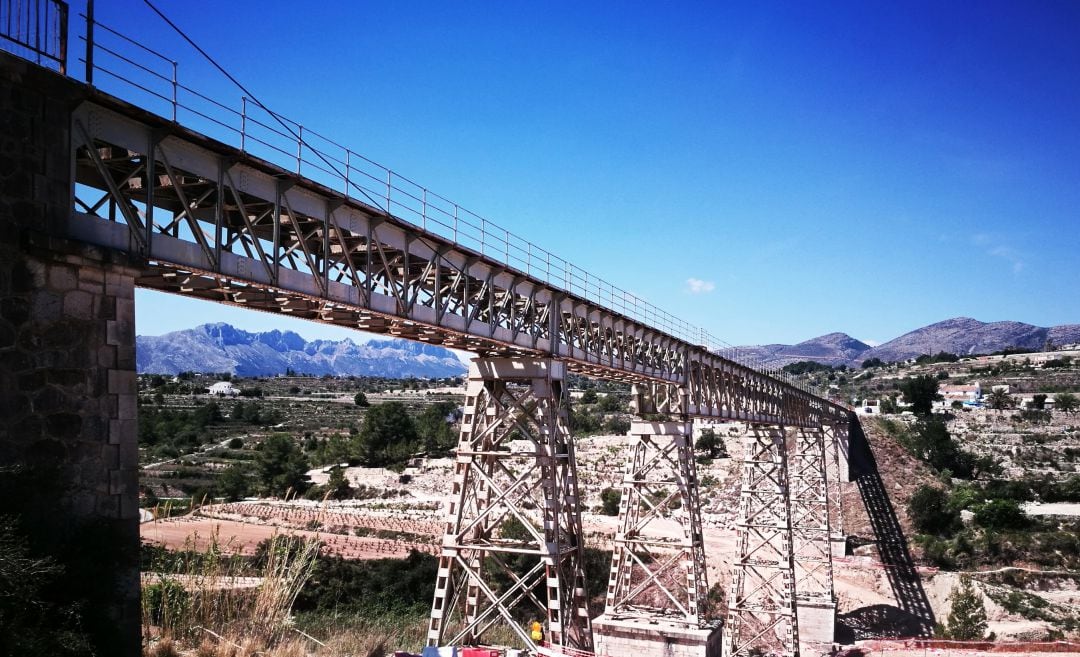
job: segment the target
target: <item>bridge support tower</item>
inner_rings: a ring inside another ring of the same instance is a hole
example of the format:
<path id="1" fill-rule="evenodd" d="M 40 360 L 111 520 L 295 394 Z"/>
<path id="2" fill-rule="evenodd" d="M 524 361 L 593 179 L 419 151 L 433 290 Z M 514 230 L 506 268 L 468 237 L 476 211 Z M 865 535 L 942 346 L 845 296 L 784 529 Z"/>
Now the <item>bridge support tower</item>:
<path id="1" fill-rule="evenodd" d="M 674 655 L 678 657 L 720 657 L 722 636 L 717 623 L 709 623 L 708 587 L 696 469 L 693 450 L 692 425 L 685 413 L 677 413 L 675 421 L 658 422 L 634 421 L 630 429 L 631 450 L 624 469 L 620 510 L 604 614 L 593 622 L 599 655 Z M 681 532 L 673 536 L 657 526 L 675 520 Z M 636 405 L 639 410 L 650 401 L 636 393 Z M 680 389 L 677 398 L 681 410 L 685 408 L 685 390 Z"/>
<path id="2" fill-rule="evenodd" d="M 724 657 L 747 657 L 755 647 L 778 650 L 785 655 L 797 655 L 799 648 L 799 629 L 795 592 L 795 571 L 788 490 L 789 484 L 786 430 L 780 426 L 751 424 L 743 439 L 743 458 L 738 515 L 736 524 L 738 552 L 733 567 L 724 644 Z"/>
<path id="3" fill-rule="evenodd" d="M 563 362 L 546 359 L 479 358 L 471 362 L 464 415 L 429 628 L 428 645 L 478 644 L 487 630 L 502 622 L 516 633 L 524 645 L 532 645 L 528 624 L 534 620 L 545 622 L 545 639 L 554 645 L 583 650 L 593 649 L 583 566 L 583 540 L 574 449 L 568 427 L 568 400 Z"/>
<path id="4" fill-rule="evenodd" d="M 827 647 L 833 643 L 835 634 L 836 601 L 834 594 L 830 522 L 829 483 L 827 477 L 827 457 L 831 435 L 826 433 L 824 427 L 798 428 L 794 433 L 794 449 L 791 457 L 789 496 L 792 527 L 792 546 L 798 619 L 799 636 L 804 645 Z"/>

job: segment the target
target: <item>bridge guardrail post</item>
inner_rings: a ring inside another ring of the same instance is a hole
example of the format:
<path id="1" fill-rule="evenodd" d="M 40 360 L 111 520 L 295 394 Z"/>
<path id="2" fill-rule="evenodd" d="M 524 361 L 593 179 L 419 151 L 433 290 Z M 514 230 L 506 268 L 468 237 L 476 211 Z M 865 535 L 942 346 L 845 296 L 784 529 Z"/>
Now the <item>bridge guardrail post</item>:
<path id="1" fill-rule="evenodd" d="M 387 174 L 386 179 L 386 212 L 391 215 L 391 202 L 392 180 L 392 172 L 388 168 L 386 171 Z"/>
<path id="2" fill-rule="evenodd" d="M 297 141 L 296 170 L 297 175 L 300 175 L 301 171 L 302 159 L 303 135 L 303 126 L 298 124 Z"/>
<path id="3" fill-rule="evenodd" d="M 347 148 L 345 150 L 345 162 L 344 185 L 344 194 L 347 202 L 350 198 L 350 185 L 351 150 Z"/>
<path id="4" fill-rule="evenodd" d="M 93 56 L 94 52 L 94 0 L 88 0 L 86 10 L 86 49 L 84 61 L 85 61 L 85 80 L 88 85 L 92 87 L 93 83 L 94 60 Z"/>
<path id="5" fill-rule="evenodd" d="M 172 61 L 172 77 L 171 81 L 172 89 L 172 121 L 177 123 L 178 103 L 178 61 Z"/>

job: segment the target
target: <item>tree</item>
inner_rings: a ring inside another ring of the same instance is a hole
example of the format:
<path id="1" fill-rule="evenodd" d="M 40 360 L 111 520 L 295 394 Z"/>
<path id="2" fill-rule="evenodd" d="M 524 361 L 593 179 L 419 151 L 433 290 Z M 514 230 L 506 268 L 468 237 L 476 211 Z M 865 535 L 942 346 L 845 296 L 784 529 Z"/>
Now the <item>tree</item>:
<path id="1" fill-rule="evenodd" d="M 996 499 L 985 503 L 974 512 L 974 523 L 988 530 L 1016 530 L 1025 528 L 1028 524 L 1028 518 L 1016 500 L 1006 499 Z"/>
<path id="2" fill-rule="evenodd" d="M 986 636 L 988 627 L 986 610 L 981 596 L 974 590 L 970 578 L 965 575 L 961 577 L 959 586 L 952 590 L 952 601 L 947 621 L 946 632 L 947 638 L 958 640 L 983 640 Z"/>
<path id="3" fill-rule="evenodd" d="M 1032 403 L 1032 408 L 1036 410 L 1044 410 L 1045 408 L 1046 401 L 1048 397 L 1046 394 L 1037 394 L 1033 396 Z"/>
<path id="4" fill-rule="evenodd" d="M 364 417 L 363 424 L 356 438 L 356 457 L 365 465 L 375 467 L 404 462 L 419 446 L 419 439 L 416 427 L 404 404 L 400 402 L 386 402 L 371 407 Z"/>
<path id="5" fill-rule="evenodd" d="M 354 398 L 354 402 L 356 406 L 363 407 L 368 407 L 370 404 L 366 396 L 363 392 L 358 392 Z"/>
<path id="6" fill-rule="evenodd" d="M 592 404 L 598 402 L 598 397 L 594 389 L 590 388 L 585 390 L 580 399 L 580 402 L 584 404 Z"/>
<path id="7" fill-rule="evenodd" d="M 336 467 L 331 470 L 327 485 L 327 489 L 333 499 L 338 500 L 348 499 L 352 497 L 352 489 L 346 477 L 344 468 Z"/>
<path id="8" fill-rule="evenodd" d="M 879 358 L 874 357 L 864 360 L 861 365 L 862 369 L 867 369 L 876 367 L 880 367 L 884 365 L 883 361 Z"/>
<path id="9" fill-rule="evenodd" d="M 455 446 L 457 437 L 452 428 L 452 420 L 458 408 L 456 402 L 442 401 L 431 405 L 424 409 L 416 419 L 416 427 L 419 438 L 423 441 L 425 450 L 430 453 L 440 453 L 449 451 Z"/>
<path id="10" fill-rule="evenodd" d="M 613 435 L 624 435 L 628 433 L 631 427 L 630 421 L 621 417 L 614 416 L 608 419 L 603 423 L 603 428 L 606 433 Z"/>
<path id="11" fill-rule="evenodd" d="M 948 494 L 941 489 L 923 484 L 911 497 L 908 504 L 908 513 L 916 530 L 922 533 L 938 535 L 948 531 L 954 523 L 955 515 L 948 507 Z"/>
<path id="12" fill-rule="evenodd" d="M 249 477 L 249 468 L 243 463 L 235 462 L 224 470 L 217 482 L 218 492 L 230 502 L 236 501 L 248 496 L 251 491 L 251 483 Z"/>
<path id="13" fill-rule="evenodd" d="M 598 404 L 598 409 L 602 412 L 607 413 L 620 412 L 624 410 L 625 406 L 624 402 L 618 396 L 613 393 L 610 393 L 601 398 Z"/>
<path id="14" fill-rule="evenodd" d="M 899 412 L 899 407 L 894 396 L 890 396 L 882 399 L 880 405 L 880 410 L 882 414 L 895 414 Z"/>
<path id="15" fill-rule="evenodd" d="M 618 516 L 622 492 L 618 489 L 609 487 L 602 490 L 600 495 L 602 504 L 602 515 L 613 516 Z"/>
<path id="16" fill-rule="evenodd" d="M 975 458 L 971 453 L 963 451 L 949 433 L 945 422 L 937 417 L 926 417 L 917 422 L 907 434 L 900 441 L 912 454 L 928 463 L 931 467 L 940 472 L 948 471 L 960 478 L 971 478 L 975 469 Z"/>
<path id="17" fill-rule="evenodd" d="M 699 451 L 705 451 L 709 458 L 716 458 L 718 452 L 724 450 L 724 443 L 716 434 L 712 428 L 702 430 L 695 444 L 695 449 Z"/>
<path id="18" fill-rule="evenodd" d="M 1011 408 L 1015 405 L 1015 399 L 1003 388 L 996 388 L 991 391 L 987 398 L 987 402 L 990 408 L 997 410 L 1003 410 Z"/>
<path id="19" fill-rule="evenodd" d="M 912 411 L 917 415 L 923 416 L 931 414 L 933 402 L 943 399 L 938 390 L 939 383 L 937 377 L 930 375 L 921 375 L 916 377 L 908 378 L 901 382 L 899 388 L 906 402 L 911 405 Z"/>
<path id="20" fill-rule="evenodd" d="M 1078 405 L 1078 399 L 1076 394 L 1065 392 L 1055 394 L 1054 401 L 1055 409 L 1071 413 L 1077 409 Z"/>
<path id="21" fill-rule="evenodd" d="M 266 492 L 271 495 L 283 496 L 291 489 L 297 492 L 303 492 L 309 485 L 306 475 L 309 465 L 300 449 L 288 434 L 274 433 L 262 443 L 255 459 L 256 472 Z"/>

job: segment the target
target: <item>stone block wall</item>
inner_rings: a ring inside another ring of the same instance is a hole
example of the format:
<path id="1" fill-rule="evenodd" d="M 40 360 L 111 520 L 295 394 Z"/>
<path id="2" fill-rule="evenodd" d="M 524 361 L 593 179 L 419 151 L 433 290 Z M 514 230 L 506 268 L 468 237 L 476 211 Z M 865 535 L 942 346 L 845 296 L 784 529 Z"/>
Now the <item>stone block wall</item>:
<path id="1" fill-rule="evenodd" d="M 57 653 L 62 645 L 82 653 L 133 657 L 139 654 L 139 569 L 134 298 L 135 268 L 121 256 L 61 239 L 71 212 L 70 112 L 79 98 L 79 88 L 73 82 L 0 52 L 0 515 L 8 519 L 5 529 L 24 539 L 31 557 L 47 559 L 57 570 L 35 582 L 41 586 L 35 595 L 58 617 L 38 620 L 39 637 L 28 624 L 19 636 L 0 637 L 0 655 L 34 640 L 42 654 Z"/>

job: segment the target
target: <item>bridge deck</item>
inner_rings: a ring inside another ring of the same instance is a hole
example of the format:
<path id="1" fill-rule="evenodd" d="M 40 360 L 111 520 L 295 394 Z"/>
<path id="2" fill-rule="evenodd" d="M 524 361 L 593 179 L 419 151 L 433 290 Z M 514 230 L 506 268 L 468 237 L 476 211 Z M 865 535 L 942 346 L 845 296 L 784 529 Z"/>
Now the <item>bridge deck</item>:
<path id="1" fill-rule="evenodd" d="M 147 266 L 139 286 L 475 352 L 487 356 L 549 356 L 565 360 L 572 371 L 595 377 L 637 383 L 647 388 L 651 411 L 673 411 L 680 386 L 688 393 L 691 416 L 806 425 L 847 416 L 844 408 L 773 377 L 574 294 L 518 269 L 243 151 L 200 134 L 123 101 L 72 81 L 84 98 L 71 119 L 76 188 L 68 236 L 145 259 Z"/>

